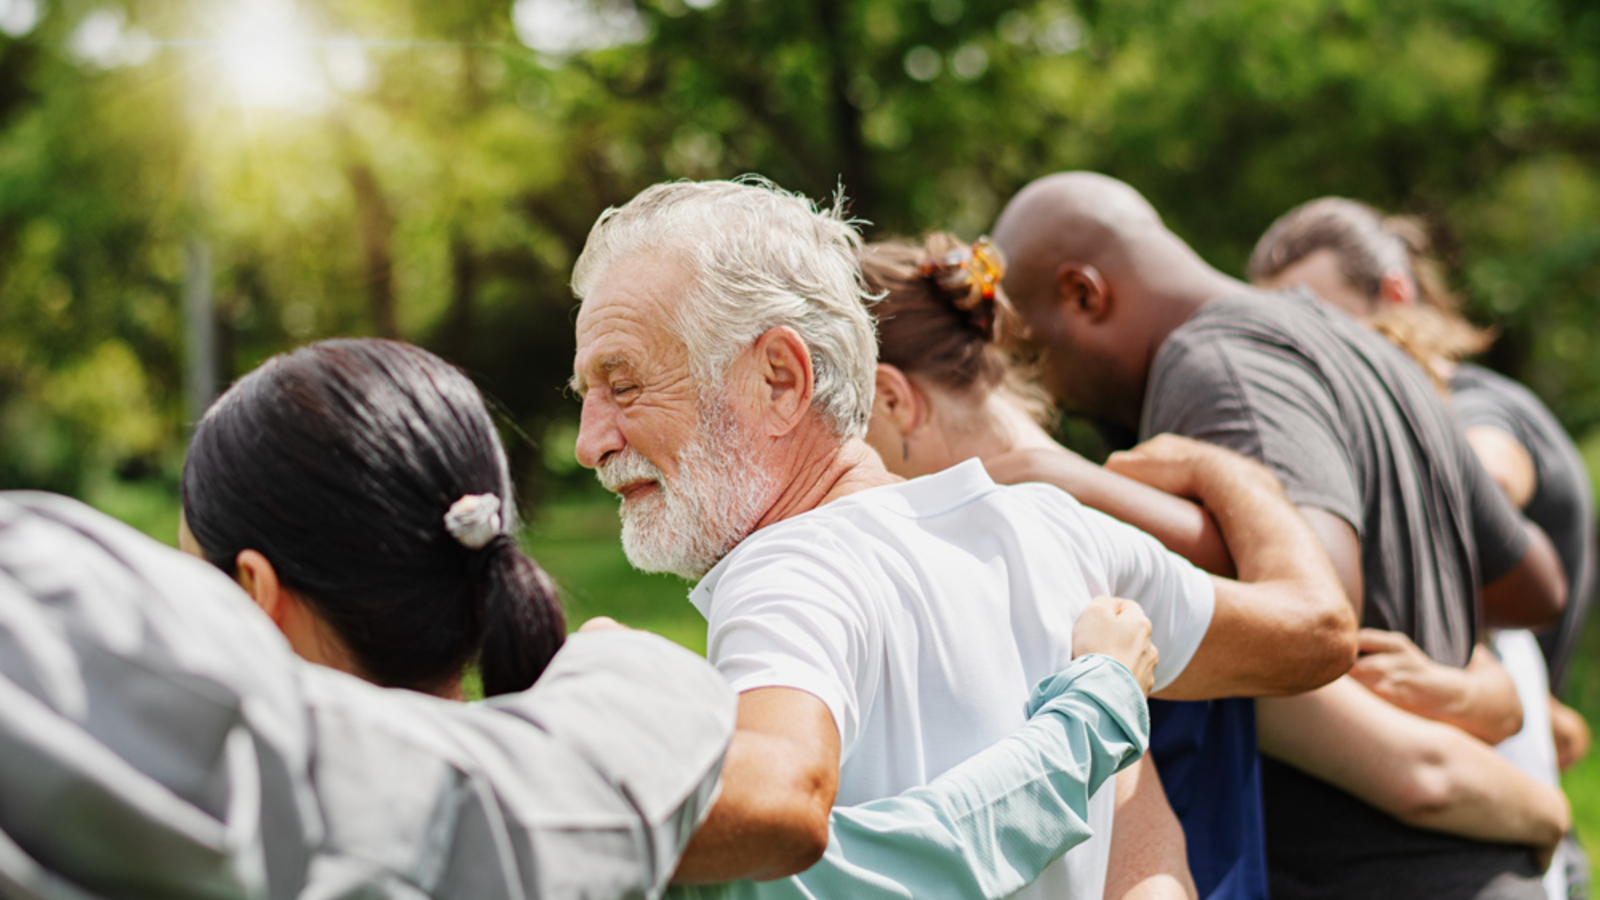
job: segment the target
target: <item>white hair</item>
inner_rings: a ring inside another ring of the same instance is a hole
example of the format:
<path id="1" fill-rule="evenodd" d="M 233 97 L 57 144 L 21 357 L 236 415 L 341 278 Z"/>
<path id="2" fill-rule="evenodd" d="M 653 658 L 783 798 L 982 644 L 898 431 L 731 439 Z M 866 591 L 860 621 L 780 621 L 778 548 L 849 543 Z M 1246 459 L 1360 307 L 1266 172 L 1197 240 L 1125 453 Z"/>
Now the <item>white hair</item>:
<path id="1" fill-rule="evenodd" d="M 673 312 L 671 326 L 688 348 L 692 371 L 703 393 L 717 393 L 733 360 L 772 327 L 787 326 L 798 334 L 811 355 L 814 374 L 813 404 L 833 433 L 842 439 L 863 436 L 871 413 L 877 345 L 858 259 L 862 239 L 852 222 L 844 218 L 842 192 L 829 209 L 820 209 L 804 196 L 784 191 L 762 177 L 748 176 L 732 181 L 664 183 L 648 188 L 622 207 L 607 209 L 597 221 L 574 268 L 572 288 L 580 300 L 616 263 L 646 250 L 681 254 L 692 274 L 692 287 Z"/>

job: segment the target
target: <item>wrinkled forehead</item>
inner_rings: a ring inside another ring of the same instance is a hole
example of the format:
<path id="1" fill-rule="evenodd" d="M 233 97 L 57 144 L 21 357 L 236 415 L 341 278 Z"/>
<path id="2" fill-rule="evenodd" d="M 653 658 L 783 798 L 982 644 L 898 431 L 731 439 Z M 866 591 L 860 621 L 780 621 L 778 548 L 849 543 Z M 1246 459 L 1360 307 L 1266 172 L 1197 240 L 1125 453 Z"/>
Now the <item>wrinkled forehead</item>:
<path id="1" fill-rule="evenodd" d="M 673 322 L 691 285 L 687 268 L 676 258 L 657 253 L 639 253 L 620 260 L 597 279 L 582 302 L 576 321 L 577 351 L 574 362 L 575 388 L 620 368 L 657 371 L 688 365 L 688 350 Z"/>

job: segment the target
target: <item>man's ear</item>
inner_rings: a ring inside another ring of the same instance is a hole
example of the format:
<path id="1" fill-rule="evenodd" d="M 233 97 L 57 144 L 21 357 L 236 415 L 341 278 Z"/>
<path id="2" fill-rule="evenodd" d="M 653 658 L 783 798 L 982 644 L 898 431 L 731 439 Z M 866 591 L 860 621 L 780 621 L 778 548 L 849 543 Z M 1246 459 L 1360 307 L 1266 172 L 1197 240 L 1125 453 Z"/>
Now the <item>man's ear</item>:
<path id="1" fill-rule="evenodd" d="M 290 614 L 290 604 L 297 602 L 282 586 L 271 563 L 260 553 L 252 549 L 241 550 L 235 560 L 236 580 L 243 589 L 282 631 L 286 619 Z"/>
<path id="2" fill-rule="evenodd" d="M 1405 306 L 1418 301 L 1416 284 L 1410 273 L 1400 269 L 1391 269 L 1381 277 L 1379 287 L 1379 297 L 1382 305 Z"/>
<path id="3" fill-rule="evenodd" d="M 891 364 L 879 363 L 876 370 L 874 403 L 876 416 L 880 416 L 889 421 L 902 436 L 910 435 L 926 422 L 928 409 L 926 400 L 904 372 Z"/>
<path id="4" fill-rule="evenodd" d="M 1091 321 L 1100 322 L 1110 313 L 1111 295 L 1107 283 L 1097 268 L 1090 264 L 1070 261 L 1061 264 L 1056 270 L 1056 280 L 1058 303 L 1067 314 L 1086 315 Z"/>
<path id="5" fill-rule="evenodd" d="M 811 356 L 804 342 L 794 330 L 784 325 L 770 329 L 758 338 L 752 349 L 761 393 L 758 399 L 764 417 L 771 422 L 772 434 L 777 435 L 789 432 L 810 409 L 814 391 L 814 374 Z"/>

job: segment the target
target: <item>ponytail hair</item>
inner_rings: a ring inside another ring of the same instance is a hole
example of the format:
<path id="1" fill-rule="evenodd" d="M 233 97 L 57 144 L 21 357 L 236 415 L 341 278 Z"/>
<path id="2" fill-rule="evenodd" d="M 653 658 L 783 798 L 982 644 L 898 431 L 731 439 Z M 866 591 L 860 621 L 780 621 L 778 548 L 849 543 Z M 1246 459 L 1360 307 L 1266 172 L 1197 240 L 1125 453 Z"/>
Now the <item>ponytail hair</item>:
<path id="1" fill-rule="evenodd" d="M 483 551 L 485 557 L 475 563 L 475 579 L 485 619 L 479 657 L 481 679 L 486 697 L 516 692 L 530 687 L 565 641 L 565 621 L 554 582 L 537 563 L 518 549 L 512 536 L 503 533 Z"/>
<path id="2" fill-rule="evenodd" d="M 552 581 L 512 539 L 512 492 L 507 459 L 480 394 L 465 375 L 426 350 L 394 341 L 352 339 L 317 342 L 271 359 L 230 387 L 198 423 L 181 478 L 185 522 L 208 561 L 234 575 L 239 552 L 254 548 L 272 564 L 282 585 L 295 591 L 346 646 L 360 675 L 382 685 L 437 692 L 458 681 L 466 665 L 479 663 L 489 696 L 530 687 L 564 640 L 564 619 Z M 462 522 L 462 503 L 470 497 L 479 510 Z"/>

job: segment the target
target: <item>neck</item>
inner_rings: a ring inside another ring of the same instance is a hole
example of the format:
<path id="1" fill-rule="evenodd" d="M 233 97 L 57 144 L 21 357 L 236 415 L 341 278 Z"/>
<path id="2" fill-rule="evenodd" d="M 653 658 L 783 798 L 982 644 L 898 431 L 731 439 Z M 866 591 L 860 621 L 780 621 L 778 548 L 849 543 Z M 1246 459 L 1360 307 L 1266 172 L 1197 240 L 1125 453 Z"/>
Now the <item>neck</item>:
<path id="1" fill-rule="evenodd" d="M 787 473 L 783 488 L 753 531 L 812 510 L 835 500 L 866 489 L 896 482 L 899 478 L 887 471 L 878 455 L 859 438 L 849 438 L 841 442 L 818 423 L 805 435 L 794 438 L 794 443 L 779 450 L 797 460 Z"/>
<path id="2" fill-rule="evenodd" d="M 1221 297 L 1253 292 L 1255 288 L 1215 270 L 1185 245 L 1178 243 L 1172 256 L 1161 265 L 1153 265 L 1147 270 L 1156 274 L 1145 282 L 1145 288 L 1154 301 L 1145 305 L 1149 315 L 1147 337 L 1140 349 L 1144 356 L 1136 370 L 1142 374 L 1134 396 L 1125 399 L 1123 407 L 1132 413 L 1120 424 L 1137 429 L 1144 396 L 1144 388 L 1156 356 L 1168 337 L 1208 303 Z"/>
<path id="3" fill-rule="evenodd" d="M 974 457 L 987 461 L 1016 451 L 1052 445 L 1053 441 L 1022 404 L 1006 390 L 973 391 L 971 397 L 963 398 L 940 392 L 936 401 L 944 409 L 936 420 L 945 456 L 935 470 L 941 470 Z"/>

